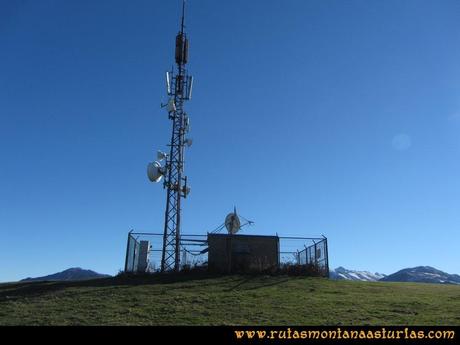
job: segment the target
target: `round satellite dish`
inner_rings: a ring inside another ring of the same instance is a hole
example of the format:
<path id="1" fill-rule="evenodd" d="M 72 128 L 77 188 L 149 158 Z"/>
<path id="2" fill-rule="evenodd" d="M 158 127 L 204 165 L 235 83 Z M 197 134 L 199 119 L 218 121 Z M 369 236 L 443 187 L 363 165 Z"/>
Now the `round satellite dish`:
<path id="1" fill-rule="evenodd" d="M 161 161 L 167 158 L 167 154 L 161 151 L 157 151 L 157 160 L 160 161 Z"/>
<path id="2" fill-rule="evenodd" d="M 225 226 L 227 229 L 229 234 L 235 234 L 239 231 L 240 227 L 240 221 L 238 216 L 235 211 L 234 213 L 230 213 L 226 216 L 225 221 Z"/>
<path id="3" fill-rule="evenodd" d="M 150 163 L 148 164 L 147 169 L 147 175 L 150 181 L 153 182 L 159 182 L 161 179 L 163 175 L 163 173 L 161 170 L 161 165 L 159 162 L 155 161 L 156 162 Z"/>

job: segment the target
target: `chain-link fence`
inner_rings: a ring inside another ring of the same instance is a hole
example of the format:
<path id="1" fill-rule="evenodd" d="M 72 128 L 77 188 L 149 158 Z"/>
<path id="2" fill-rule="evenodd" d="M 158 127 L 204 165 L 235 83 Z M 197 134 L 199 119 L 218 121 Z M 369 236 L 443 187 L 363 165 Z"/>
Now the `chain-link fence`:
<path id="1" fill-rule="evenodd" d="M 310 272 L 313 274 L 328 277 L 329 275 L 328 249 L 327 244 L 327 238 L 323 236 L 323 237 L 314 238 L 304 237 L 279 237 L 280 241 L 280 267 L 283 268 L 295 266 L 305 266 L 304 271 Z"/>
<path id="2" fill-rule="evenodd" d="M 128 235 L 127 247 L 125 263 L 125 272 L 134 272 L 138 273 L 147 272 L 155 272 L 160 271 L 161 267 L 163 240 L 163 234 L 155 233 L 137 233 L 131 231 Z M 181 257 L 180 256 L 181 270 L 188 267 L 205 266 L 207 263 L 207 235 L 182 235 L 180 239 Z"/>
<path id="3" fill-rule="evenodd" d="M 304 271 L 311 271 L 319 275 L 328 277 L 329 273 L 327 238 L 323 236 L 319 238 L 297 237 L 279 237 L 278 264 L 280 268 L 299 266 L 305 267 L 310 269 Z M 125 272 L 133 272 L 137 273 L 152 272 L 157 272 L 161 270 L 161 266 L 163 242 L 163 234 L 157 233 L 138 233 L 131 231 L 128 236 L 125 265 Z M 199 267 L 206 268 L 208 265 L 208 235 L 185 234 L 180 236 L 180 266 L 181 270 Z"/>

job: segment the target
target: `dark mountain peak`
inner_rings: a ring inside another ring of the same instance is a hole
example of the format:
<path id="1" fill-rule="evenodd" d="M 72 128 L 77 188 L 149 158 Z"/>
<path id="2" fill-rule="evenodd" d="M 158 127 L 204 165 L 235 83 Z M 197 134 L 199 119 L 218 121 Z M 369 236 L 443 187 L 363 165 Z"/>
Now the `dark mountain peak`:
<path id="1" fill-rule="evenodd" d="M 381 279 L 381 281 L 408 282 L 440 283 L 445 284 L 460 284 L 460 276 L 453 274 L 449 274 L 445 272 L 439 270 L 430 266 L 418 266 L 416 267 L 403 269 L 397 272 L 387 276 Z"/>
<path id="2" fill-rule="evenodd" d="M 22 281 L 65 281 L 84 280 L 101 278 L 110 277 L 109 275 L 103 274 L 98 273 L 91 270 L 86 270 L 82 268 L 78 267 L 73 267 L 60 272 L 45 276 L 41 277 L 23 279 Z"/>
<path id="3" fill-rule="evenodd" d="M 411 270 L 415 272 L 424 272 L 437 274 L 441 274 L 445 273 L 433 267 L 429 266 L 418 266 L 411 269 Z"/>
<path id="4" fill-rule="evenodd" d="M 82 268 L 78 267 L 75 267 L 67 269 L 63 271 L 62 272 L 62 273 L 67 272 L 78 272 L 85 271 Z M 88 270 L 86 271 L 90 271 L 92 270 Z"/>
<path id="5" fill-rule="evenodd" d="M 435 268 L 430 266 L 415 266 L 417 267 L 407 268 L 403 269 L 395 273 L 400 273 L 400 272 L 404 273 L 415 274 L 432 274 L 441 275 L 446 274 L 446 273 Z"/>

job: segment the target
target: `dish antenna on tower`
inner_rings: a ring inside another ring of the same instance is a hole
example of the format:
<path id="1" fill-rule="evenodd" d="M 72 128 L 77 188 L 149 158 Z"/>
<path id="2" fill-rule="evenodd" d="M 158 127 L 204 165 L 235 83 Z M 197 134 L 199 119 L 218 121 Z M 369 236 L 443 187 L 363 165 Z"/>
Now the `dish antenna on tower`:
<path id="1" fill-rule="evenodd" d="M 235 234 L 240 230 L 241 226 L 240 220 L 238 216 L 236 211 L 236 207 L 235 207 L 233 212 L 228 214 L 225 219 L 225 227 L 226 227 L 229 234 Z"/>
<path id="2" fill-rule="evenodd" d="M 149 163 L 147 166 L 147 175 L 150 181 L 153 182 L 159 182 L 166 173 L 166 168 L 161 166 L 161 164 L 157 161 L 156 161 Z"/>

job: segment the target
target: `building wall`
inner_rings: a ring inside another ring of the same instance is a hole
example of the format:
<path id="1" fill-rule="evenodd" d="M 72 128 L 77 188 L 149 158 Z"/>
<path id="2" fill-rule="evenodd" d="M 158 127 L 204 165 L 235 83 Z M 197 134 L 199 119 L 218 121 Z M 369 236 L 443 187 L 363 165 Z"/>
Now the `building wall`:
<path id="1" fill-rule="evenodd" d="M 278 268 L 279 264 L 279 238 L 275 236 L 234 235 L 222 234 L 208 234 L 208 244 L 209 248 L 208 255 L 208 266 L 211 271 L 226 272 L 258 272 Z"/>

